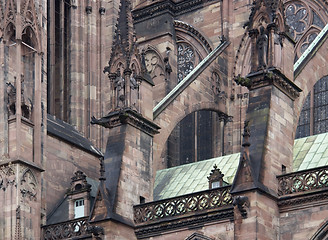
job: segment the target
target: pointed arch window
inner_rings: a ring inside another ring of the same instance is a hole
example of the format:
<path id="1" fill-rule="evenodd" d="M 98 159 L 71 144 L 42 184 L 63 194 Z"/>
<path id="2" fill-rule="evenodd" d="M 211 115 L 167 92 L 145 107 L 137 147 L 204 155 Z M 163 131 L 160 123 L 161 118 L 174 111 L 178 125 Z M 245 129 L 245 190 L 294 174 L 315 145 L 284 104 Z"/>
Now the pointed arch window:
<path id="1" fill-rule="evenodd" d="M 325 76 L 318 81 L 314 86 L 313 90 L 309 93 L 305 101 L 301 112 L 297 129 L 296 134 L 296 138 L 306 137 L 306 136 L 328 132 L 328 76 Z"/>
<path id="2" fill-rule="evenodd" d="M 178 82 L 182 81 L 194 68 L 195 66 L 195 52 L 193 48 L 190 44 L 183 42 L 179 42 L 177 45 L 177 69 L 178 74 L 177 79 L 178 77 Z"/>

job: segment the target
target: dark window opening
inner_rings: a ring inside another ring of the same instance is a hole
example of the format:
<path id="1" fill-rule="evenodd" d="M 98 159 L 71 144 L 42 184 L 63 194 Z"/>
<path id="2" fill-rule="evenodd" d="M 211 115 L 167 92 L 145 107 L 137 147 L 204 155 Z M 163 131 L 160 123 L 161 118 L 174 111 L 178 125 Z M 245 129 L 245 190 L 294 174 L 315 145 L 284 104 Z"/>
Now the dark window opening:
<path id="1" fill-rule="evenodd" d="M 296 132 L 296 138 L 300 138 L 309 136 L 314 134 L 318 134 L 328 132 L 328 76 L 326 76 L 321 79 L 315 84 L 313 89 L 308 95 L 304 103 L 300 116 L 298 126 Z"/>
<path id="2" fill-rule="evenodd" d="M 216 112 L 202 110 L 189 114 L 181 121 L 180 121 L 172 132 L 167 142 L 167 167 L 172 167 L 180 165 L 213 158 L 216 152 L 221 152 L 219 150 L 222 147 L 219 140 L 221 136 L 222 132 L 221 126 Z M 215 151 L 215 147 L 218 151 Z"/>

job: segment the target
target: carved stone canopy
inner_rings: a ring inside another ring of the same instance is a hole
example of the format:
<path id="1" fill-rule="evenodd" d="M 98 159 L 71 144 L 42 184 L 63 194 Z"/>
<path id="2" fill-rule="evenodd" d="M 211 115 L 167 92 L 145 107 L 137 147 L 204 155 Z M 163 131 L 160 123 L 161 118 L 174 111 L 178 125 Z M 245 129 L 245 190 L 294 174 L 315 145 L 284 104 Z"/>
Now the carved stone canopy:
<path id="1" fill-rule="evenodd" d="M 71 178 L 72 180 L 70 189 L 68 190 L 68 194 L 71 195 L 73 194 L 87 191 L 87 192 L 91 191 L 91 185 L 87 183 L 86 176 L 83 172 L 78 170 L 74 174 L 76 175 Z"/>
<path id="2" fill-rule="evenodd" d="M 210 175 L 208 176 L 209 186 L 210 189 L 220 187 L 224 186 L 223 185 L 223 179 L 224 173 L 223 175 L 219 168 L 218 169 L 216 164 L 215 164 L 212 169 Z"/>

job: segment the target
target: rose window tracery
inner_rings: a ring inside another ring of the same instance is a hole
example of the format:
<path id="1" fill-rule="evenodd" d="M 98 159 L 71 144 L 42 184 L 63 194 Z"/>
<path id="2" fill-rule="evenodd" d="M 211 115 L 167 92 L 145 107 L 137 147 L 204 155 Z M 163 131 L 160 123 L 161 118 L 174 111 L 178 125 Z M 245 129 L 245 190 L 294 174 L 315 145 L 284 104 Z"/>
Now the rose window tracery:
<path id="1" fill-rule="evenodd" d="M 305 31 L 308 25 L 308 18 L 309 18 L 307 9 L 304 5 L 297 3 L 291 3 L 286 9 L 286 23 L 289 25 L 290 29 L 289 28 L 290 33 L 296 42 L 300 39 L 302 35 Z"/>
<path id="2" fill-rule="evenodd" d="M 194 68 L 195 62 L 195 54 L 194 50 L 189 44 L 185 43 L 179 43 L 177 47 L 178 51 L 178 57 L 177 55 L 178 61 L 177 65 L 178 69 L 178 82 L 182 81 Z"/>
<path id="3" fill-rule="evenodd" d="M 313 3 L 309 4 L 304 2 L 298 1 L 287 1 L 285 8 L 286 22 L 289 27 L 289 32 L 293 38 L 296 42 L 295 50 L 296 56 L 296 60 L 301 56 L 318 35 L 319 33 L 325 26 L 324 16 L 320 16 L 318 13 L 320 8 Z"/>

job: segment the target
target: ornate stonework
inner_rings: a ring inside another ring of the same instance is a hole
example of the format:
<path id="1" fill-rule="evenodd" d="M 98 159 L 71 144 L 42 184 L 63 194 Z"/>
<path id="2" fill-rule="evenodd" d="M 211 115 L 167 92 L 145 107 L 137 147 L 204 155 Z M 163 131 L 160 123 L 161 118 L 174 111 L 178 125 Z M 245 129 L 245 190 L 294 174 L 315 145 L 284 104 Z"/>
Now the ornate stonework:
<path id="1" fill-rule="evenodd" d="M 20 182 L 20 190 L 22 197 L 27 199 L 36 201 L 37 199 L 37 190 L 38 184 L 33 172 L 31 169 L 27 168 L 28 169 L 25 169 L 22 175 Z"/>
<path id="2" fill-rule="evenodd" d="M 13 165 L 9 164 L 8 165 L 4 165 L 0 166 L 0 189 L 4 191 L 10 186 L 17 186 L 16 183 L 15 173 L 15 169 Z"/>

